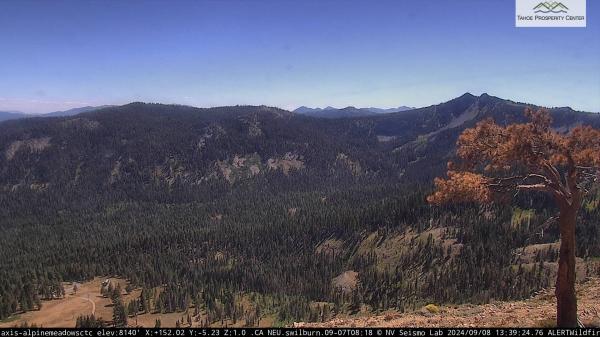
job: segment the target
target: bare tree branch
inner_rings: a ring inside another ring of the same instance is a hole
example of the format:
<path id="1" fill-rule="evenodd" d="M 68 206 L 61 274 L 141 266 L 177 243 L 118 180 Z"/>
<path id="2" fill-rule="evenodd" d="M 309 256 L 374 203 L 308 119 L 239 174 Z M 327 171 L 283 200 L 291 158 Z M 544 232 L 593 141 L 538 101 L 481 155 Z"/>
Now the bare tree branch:
<path id="1" fill-rule="evenodd" d="M 546 184 L 533 184 L 529 185 L 517 185 L 516 188 L 520 190 L 529 190 L 542 191 L 547 192 L 549 188 L 548 187 Z"/>

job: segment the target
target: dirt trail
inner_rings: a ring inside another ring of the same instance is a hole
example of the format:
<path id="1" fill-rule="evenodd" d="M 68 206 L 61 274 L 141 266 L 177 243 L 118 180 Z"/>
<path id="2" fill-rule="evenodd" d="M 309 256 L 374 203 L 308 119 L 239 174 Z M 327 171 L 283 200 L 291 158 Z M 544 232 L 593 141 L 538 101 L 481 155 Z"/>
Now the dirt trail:
<path id="1" fill-rule="evenodd" d="M 396 312 L 389 312 L 379 316 L 361 317 L 337 318 L 324 323 L 294 323 L 294 327 L 551 327 L 555 321 L 556 300 L 554 294 L 554 289 L 546 289 L 538 293 L 533 297 L 524 301 L 508 302 L 498 302 L 482 305 L 441 306 L 439 313 L 433 314 L 424 309 L 414 312 L 401 314 Z M 577 286 L 578 306 L 578 315 L 583 324 L 587 327 L 600 327 L 600 278 L 591 278 L 586 282 Z"/>
<path id="2" fill-rule="evenodd" d="M 89 298 L 89 294 L 85 297 L 79 296 L 78 298 L 85 300 L 91 303 L 92 305 L 91 315 L 95 315 L 96 309 L 96 305 L 95 301 L 94 301 Z"/>

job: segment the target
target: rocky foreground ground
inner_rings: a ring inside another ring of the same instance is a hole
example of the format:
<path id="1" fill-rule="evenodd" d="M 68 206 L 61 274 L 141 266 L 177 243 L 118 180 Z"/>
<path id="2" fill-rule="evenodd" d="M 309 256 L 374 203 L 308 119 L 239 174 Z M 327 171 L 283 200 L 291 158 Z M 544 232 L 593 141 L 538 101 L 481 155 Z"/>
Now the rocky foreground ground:
<path id="1" fill-rule="evenodd" d="M 556 301 L 553 288 L 539 291 L 531 298 L 526 300 L 513 302 L 499 302 L 483 305 L 465 305 L 432 307 L 409 313 L 403 313 L 389 312 L 378 316 L 343 318 L 336 318 L 324 323 L 295 323 L 294 327 L 553 327 L 555 323 Z M 600 327 L 600 278 L 591 278 L 577 286 L 578 306 L 578 312 L 580 320 L 586 327 Z"/>

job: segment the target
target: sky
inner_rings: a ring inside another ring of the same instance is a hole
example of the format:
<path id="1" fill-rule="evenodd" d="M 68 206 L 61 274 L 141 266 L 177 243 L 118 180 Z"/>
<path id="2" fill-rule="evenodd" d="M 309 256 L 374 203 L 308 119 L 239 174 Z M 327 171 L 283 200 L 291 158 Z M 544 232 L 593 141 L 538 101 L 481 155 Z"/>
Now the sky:
<path id="1" fill-rule="evenodd" d="M 89 105 L 124 104 L 133 101 L 173 103 L 204 107 L 243 104 L 276 106 L 291 109 L 301 106 L 322 106 L 393 107 L 403 105 L 419 107 L 439 103 L 469 92 L 476 94 L 486 93 L 508 99 L 547 106 L 570 106 L 578 110 L 600 112 L 600 0 L 587 0 L 587 28 L 514 28 L 515 0 L 367 0 L 276 0 L 68 1 L 0 0 L 0 110 L 15 110 L 31 113 L 41 113 Z"/>

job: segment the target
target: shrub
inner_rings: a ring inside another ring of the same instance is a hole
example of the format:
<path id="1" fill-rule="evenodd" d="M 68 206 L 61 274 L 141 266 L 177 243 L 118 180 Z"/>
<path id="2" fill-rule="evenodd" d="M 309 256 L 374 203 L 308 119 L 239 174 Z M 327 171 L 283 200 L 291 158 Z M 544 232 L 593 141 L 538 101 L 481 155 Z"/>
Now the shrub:
<path id="1" fill-rule="evenodd" d="M 429 304 L 425 306 L 425 308 L 429 313 L 436 314 L 440 312 L 440 308 L 436 305 L 434 304 Z"/>

